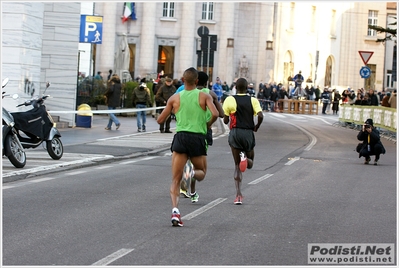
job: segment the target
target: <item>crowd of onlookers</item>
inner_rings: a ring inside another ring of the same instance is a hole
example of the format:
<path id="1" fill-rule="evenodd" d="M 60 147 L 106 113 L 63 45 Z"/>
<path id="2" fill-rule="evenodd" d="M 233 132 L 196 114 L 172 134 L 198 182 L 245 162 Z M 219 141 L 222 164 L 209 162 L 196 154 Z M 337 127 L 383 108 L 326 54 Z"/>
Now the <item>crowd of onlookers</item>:
<path id="1" fill-rule="evenodd" d="M 260 82 L 256 90 L 254 83 L 248 83 L 247 94 L 258 99 L 262 107 L 263 111 L 277 112 L 281 108 L 278 104 L 278 100 L 285 99 L 312 100 L 317 101 L 321 104 L 327 103 L 326 113 L 330 111 L 331 105 L 334 114 L 338 112 L 338 106 L 346 104 L 353 105 L 361 105 L 380 106 L 396 108 L 396 89 L 392 91 L 382 91 L 378 92 L 372 89 L 366 90 L 363 88 L 358 89 L 356 93 L 352 88 L 345 89 L 341 94 L 338 89 L 333 89 L 326 87 L 321 90 L 319 86 L 314 86 L 306 83 L 305 87 L 296 87 L 292 81 L 287 88 L 281 83 L 272 82 L 268 83 Z M 215 83 L 209 82 L 207 87 L 216 93 L 220 102 L 223 102 L 227 96 L 236 94 L 235 81 L 229 85 L 225 80 L 224 82 L 217 76 Z M 177 89 L 183 84 L 181 79 L 173 79 L 173 84 Z M 157 84 L 162 84 L 164 79 L 159 79 Z M 327 99 L 324 98 L 328 95 Z"/>

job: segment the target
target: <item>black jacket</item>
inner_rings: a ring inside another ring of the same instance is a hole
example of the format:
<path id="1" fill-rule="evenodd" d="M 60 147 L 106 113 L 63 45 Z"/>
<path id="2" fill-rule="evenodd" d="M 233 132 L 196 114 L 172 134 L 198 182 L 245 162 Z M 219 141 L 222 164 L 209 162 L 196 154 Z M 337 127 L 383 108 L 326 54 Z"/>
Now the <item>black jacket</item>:
<path id="1" fill-rule="evenodd" d="M 120 106 L 121 94 L 121 90 L 122 86 L 120 82 L 120 78 L 116 76 L 115 76 L 111 78 L 109 86 L 106 92 L 105 91 L 106 101 L 107 106 L 112 107 L 118 107 Z"/>
<path id="2" fill-rule="evenodd" d="M 361 130 L 358 134 L 357 137 L 358 140 L 363 142 L 364 143 L 357 145 L 360 146 L 357 150 L 359 152 L 358 150 L 360 149 L 361 150 L 365 148 L 367 148 L 368 145 L 370 145 L 370 150 L 371 154 L 369 155 L 373 155 L 375 145 L 379 143 L 382 147 L 383 148 L 382 153 L 383 155 L 385 153 L 385 149 L 380 139 L 380 134 L 379 132 L 374 126 L 370 134 L 370 141 L 368 141 L 369 132 Z"/>

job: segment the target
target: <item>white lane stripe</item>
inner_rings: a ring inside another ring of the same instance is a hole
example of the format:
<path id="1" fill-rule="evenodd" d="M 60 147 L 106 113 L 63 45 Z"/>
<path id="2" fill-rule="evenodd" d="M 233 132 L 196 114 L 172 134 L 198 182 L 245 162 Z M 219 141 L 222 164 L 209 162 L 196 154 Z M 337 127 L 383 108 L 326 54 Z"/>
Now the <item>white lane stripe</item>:
<path id="1" fill-rule="evenodd" d="M 301 127 L 295 124 L 288 122 L 287 122 L 283 120 L 277 119 L 277 120 L 287 123 L 296 127 L 302 131 L 310 137 L 311 141 L 309 145 L 303 150 L 308 151 L 310 151 L 315 144 L 317 143 L 317 138 L 312 134 L 308 131 Z"/>
<path id="2" fill-rule="evenodd" d="M 253 181 L 248 183 L 249 184 L 256 184 L 274 175 L 272 174 L 267 174 Z"/>
<path id="3" fill-rule="evenodd" d="M 10 189 L 15 187 L 17 186 L 2 186 L 2 190 Z"/>
<path id="4" fill-rule="evenodd" d="M 120 165 L 124 165 L 134 163 L 141 161 L 149 160 L 159 157 L 157 156 L 149 156 L 151 157 L 147 157 L 139 159 L 132 160 L 119 163 Z"/>
<path id="5" fill-rule="evenodd" d="M 106 165 L 104 166 L 100 166 L 93 168 L 99 170 L 113 167 L 110 165 Z"/>
<path id="6" fill-rule="evenodd" d="M 299 160 L 300 158 L 301 157 L 296 157 L 292 159 L 285 164 L 286 165 L 290 165 Z"/>
<path id="7" fill-rule="evenodd" d="M 44 177 L 46 178 L 42 178 L 29 181 L 31 182 L 35 182 L 36 183 L 46 181 L 56 179 L 52 177 Z"/>
<path id="8" fill-rule="evenodd" d="M 48 166 L 41 166 L 29 169 L 22 170 L 10 172 L 5 174 L 4 173 L 2 174 L 3 178 L 13 176 L 15 175 L 28 174 L 42 171 L 56 169 L 54 168 L 69 166 L 71 165 L 85 163 L 101 159 L 107 159 L 114 158 L 114 156 L 108 155 L 100 155 L 97 157 L 92 157 L 81 160 L 77 160 L 69 162 L 65 162 Z"/>
<path id="9" fill-rule="evenodd" d="M 119 250 L 104 258 L 92 264 L 92 266 L 105 266 L 126 255 L 134 250 L 135 249 L 125 249 L 123 248 Z"/>
<path id="10" fill-rule="evenodd" d="M 285 115 L 280 114 L 276 113 L 264 113 L 264 116 L 266 114 L 270 114 L 272 116 L 276 117 L 285 118 Z"/>
<path id="11" fill-rule="evenodd" d="M 78 171 L 67 173 L 65 174 L 68 175 L 76 175 L 88 172 L 85 170 L 81 170 L 83 171 Z"/>
<path id="12" fill-rule="evenodd" d="M 189 220 L 199 215 L 208 210 L 225 201 L 228 198 L 219 198 L 202 207 L 182 217 L 182 220 Z"/>

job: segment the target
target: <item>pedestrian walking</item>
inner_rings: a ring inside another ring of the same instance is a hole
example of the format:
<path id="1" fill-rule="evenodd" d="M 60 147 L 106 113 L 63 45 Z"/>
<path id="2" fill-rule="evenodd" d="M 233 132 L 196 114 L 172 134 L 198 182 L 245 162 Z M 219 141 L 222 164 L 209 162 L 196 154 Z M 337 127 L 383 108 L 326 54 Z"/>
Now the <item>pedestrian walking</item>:
<path id="1" fill-rule="evenodd" d="M 118 75 L 116 74 L 115 74 L 111 77 L 109 85 L 106 92 L 105 91 L 106 105 L 108 106 L 108 110 L 115 110 L 117 106 L 118 107 L 120 106 L 121 94 L 121 88 L 122 88 L 120 79 Z M 113 122 L 116 126 L 117 131 L 120 127 L 120 122 L 114 113 L 109 113 L 109 121 L 106 127 L 104 128 L 107 130 L 111 130 L 112 124 Z"/>

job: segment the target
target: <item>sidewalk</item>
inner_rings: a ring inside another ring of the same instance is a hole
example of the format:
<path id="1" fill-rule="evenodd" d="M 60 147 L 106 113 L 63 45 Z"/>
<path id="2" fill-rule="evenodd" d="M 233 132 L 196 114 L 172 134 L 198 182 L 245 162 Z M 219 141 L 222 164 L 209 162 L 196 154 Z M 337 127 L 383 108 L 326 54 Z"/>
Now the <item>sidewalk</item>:
<path id="1" fill-rule="evenodd" d="M 41 175 L 57 171 L 74 169 L 86 166 L 96 165 L 113 161 L 133 158 L 148 155 L 155 155 L 164 151 L 170 153 L 169 149 L 175 133 L 175 120 L 171 121 L 171 131 L 174 133 L 160 133 L 158 124 L 155 119 L 151 115 L 147 115 L 146 132 L 137 132 L 137 121 L 136 117 L 127 117 L 117 116 L 121 123 L 121 127 L 117 130 L 112 125 L 112 130 L 105 130 L 108 120 L 108 116 L 104 115 L 94 115 L 91 128 L 84 128 L 80 127 L 59 129 L 64 148 L 64 156 L 59 160 L 53 160 L 41 145 L 34 149 L 26 149 L 26 155 L 27 159 L 25 168 L 19 169 L 15 168 L 6 157 L 2 157 L 3 177 L 3 183 L 26 178 L 29 176 Z M 222 120 L 219 118 L 214 124 L 212 128 L 214 137 L 224 133 L 225 129 Z"/>

